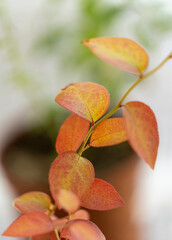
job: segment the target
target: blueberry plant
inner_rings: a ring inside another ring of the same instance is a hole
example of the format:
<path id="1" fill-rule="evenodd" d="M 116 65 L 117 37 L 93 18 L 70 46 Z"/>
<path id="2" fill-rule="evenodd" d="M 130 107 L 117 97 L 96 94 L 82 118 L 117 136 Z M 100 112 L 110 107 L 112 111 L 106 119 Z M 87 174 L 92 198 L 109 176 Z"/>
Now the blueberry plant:
<path id="1" fill-rule="evenodd" d="M 49 181 L 50 191 L 54 202 L 52 202 L 50 196 L 42 192 L 29 192 L 22 195 L 15 200 L 13 204 L 22 214 L 18 219 L 14 221 L 2 235 L 16 237 L 29 237 L 33 240 L 57 240 L 61 239 L 76 240 L 104 240 L 105 236 L 95 224 L 89 220 L 89 216 L 88 212 L 80 207 L 95 210 L 110 210 L 125 205 L 123 200 L 113 186 L 101 179 L 95 178 L 94 168 L 91 162 L 82 156 L 83 152 L 90 147 L 103 147 L 118 144 L 128 140 L 135 152 L 154 170 L 158 150 L 159 140 L 157 122 L 154 114 L 150 107 L 143 103 L 138 101 L 131 101 L 123 104 L 126 97 L 142 80 L 150 76 L 166 63 L 172 57 L 172 53 L 154 69 L 147 73 L 143 73 L 147 67 L 148 63 L 148 55 L 144 49 L 138 44 L 130 39 L 109 37 L 103 37 L 82 41 L 83 45 L 87 46 L 97 57 L 110 64 L 123 70 L 138 76 L 138 78 L 121 99 L 107 114 L 106 112 L 110 103 L 110 97 L 108 91 L 101 85 L 91 82 L 73 83 L 67 86 L 56 96 L 55 101 L 63 107 L 72 112 L 60 128 L 55 145 L 58 155 L 51 165 L 49 172 Z M 63 209 L 66 213 L 67 217 L 59 218 L 56 214 L 56 209 Z M 122 109 L 123 117 L 119 118 L 110 118 L 118 109 Z"/>

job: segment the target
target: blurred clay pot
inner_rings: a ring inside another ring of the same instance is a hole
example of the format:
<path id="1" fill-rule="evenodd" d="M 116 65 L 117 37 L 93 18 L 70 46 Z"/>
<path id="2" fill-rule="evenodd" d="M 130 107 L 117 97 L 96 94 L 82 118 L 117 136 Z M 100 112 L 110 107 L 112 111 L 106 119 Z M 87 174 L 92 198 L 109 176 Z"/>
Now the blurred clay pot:
<path id="1" fill-rule="evenodd" d="M 2 154 L 2 164 L 6 173 L 7 177 L 14 188 L 17 194 L 20 195 L 25 192 L 38 190 L 40 191 L 49 192 L 48 179 L 48 171 L 50 167 L 52 161 L 55 154 L 54 146 L 51 140 L 46 133 L 41 132 L 33 131 L 29 132 L 25 132 L 17 136 L 11 141 L 7 144 Z"/>
<path id="2" fill-rule="evenodd" d="M 90 211 L 91 220 L 97 224 L 105 235 L 107 240 L 138 240 L 138 229 L 137 224 L 131 221 L 131 215 L 133 204 L 133 195 L 135 191 L 134 186 L 134 178 L 137 171 L 137 157 L 128 144 L 128 142 L 111 147 L 101 148 L 90 148 L 82 155 L 94 163 L 95 169 L 96 177 L 101 178 L 112 184 L 125 201 L 126 205 L 123 207 L 109 211 Z M 48 173 L 51 163 L 57 155 L 54 145 L 55 140 L 50 139 L 46 132 L 35 129 L 34 130 L 20 134 L 7 144 L 3 152 L 2 159 L 2 163 L 8 178 L 18 195 L 22 194 L 29 191 L 41 191 L 49 193 L 48 178 Z"/>

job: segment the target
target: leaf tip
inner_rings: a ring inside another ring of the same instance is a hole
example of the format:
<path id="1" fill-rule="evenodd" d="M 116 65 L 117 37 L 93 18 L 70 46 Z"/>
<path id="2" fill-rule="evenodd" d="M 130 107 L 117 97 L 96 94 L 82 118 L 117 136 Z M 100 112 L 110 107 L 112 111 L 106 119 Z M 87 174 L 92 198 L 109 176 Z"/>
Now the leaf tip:
<path id="1" fill-rule="evenodd" d="M 122 198 L 121 195 L 118 201 L 119 205 L 119 207 L 121 207 L 125 206 L 125 202 Z"/>
<path id="2" fill-rule="evenodd" d="M 134 150 L 138 155 L 141 158 L 152 168 L 150 169 L 154 169 L 156 161 L 158 151 L 159 143 L 159 136 L 157 123 L 156 118 L 151 108 L 147 105 L 141 102 L 135 101 L 131 102 L 126 103 L 124 108 L 123 109 L 124 116 L 126 128 L 127 133 L 129 141 Z"/>
<path id="3" fill-rule="evenodd" d="M 6 231 L 6 230 L 0 235 L 2 236 L 6 236 L 6 233 L 5 235 Z"/>
<path id="4" fill-rule="evenodd" d="M 89 41 L 89 39 L 84 39 L 86 40 L 81 41 L 81 44 L 85 46 L 87 46 L 87 44 Z"/>
<path id="5" fill-rule="evenodd" d="M 149 165 L 153 171 L 155 168 L 156 159 L 153 163 L 149 163 Z"/>

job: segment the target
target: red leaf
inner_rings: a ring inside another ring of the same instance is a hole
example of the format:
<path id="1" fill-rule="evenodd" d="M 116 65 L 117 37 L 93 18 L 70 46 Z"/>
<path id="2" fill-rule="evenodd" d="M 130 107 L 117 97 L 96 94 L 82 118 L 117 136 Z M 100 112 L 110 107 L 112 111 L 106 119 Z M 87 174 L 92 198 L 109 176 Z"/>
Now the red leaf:
<path id="1" fill-rule="evenodd" d="M 138 75 L 140 75 L 147 67 L 149 59 L 148 55 L 144 49 L 143 47 L 142 47 L 137 43 L 131 40 L 126 38 L 110 37 L 100 37 L 102 38 L 97 38 L 86 40 L 83 41 L 83 45 L 87 46 L 97 57 L 106 62 L 118 68 L 131 73 Z"/>
<path id="2" fill-rule="evenodd" d="M 52 232 L 41 235 L 32 237 L 32 240 L 57 240 L 57 238 L 55 232 L 54 231 Z"/>
<path id="3" fill-rule="evenodd" d="M 122 118 L 112 118 L 110 119 L 104 120 L 103 122 L 96 127 L 92 134 L 90 141 L 90 145 L 94 147 L 100 147 L 113 145 L 118 144 L 122 142 L 127 140 L 126 132 L 125 130 L 124 119 Z"/>
<path id="4" fill-rule="evenodd" d="M 29 212 L 21 216 L 12 223 L 8 228 L 2 235 L 4 236 L 21 237 L 29 237 L 39 235 L 50 232 L 54 230 L 54 227 L 52 222 L 50 218 L 45 214 L 41 212 L 35 211 L 31 212 Z"/>
<path id="5" fill-rule="evenodd" d="M 157 123 L 155 116 L 153 112 L 150 107 L 145 104 L 141 102 L 135 102 L 137 101 L 133 102 L 129 102 L 123 106 L 123 111 L 126 125 L 126 129 L 129 141 L 131 145 L 138 155 L 145 161 L 149 164 L 152 169 L 154 168 L 155 163 L 157 155 L 158 147 L 159 143 L 159 139 Z"/>
<path id="6" fill-rule="evenodd" d="M 90 125 L 89 121 L 82 118 L 75 114 L 71 114 L 62 125 L 59 131 L 56 143 L 56 150 L 59 154 L 66 151 L 77 151 L 77 150 L 86 136 L 89 129 L 89 125 Z"/>
<path id="7" fill-rule="evenodd" d="M 55 197 L 56 198 L 56 202 L 59 209 L 63 209 L 69 213 L 72 213 L 76 211 L 80 206 L 80 201 L 78 197 L 72 192 L 68 190 L 64 189 L 59 189 Z"/>
<path id="8" fill-rule="evenodd" d="M 116 190 L 115 190 L 113 186 L 106 182 L 100 179 L 96 179 L 95 177 L 95 179 L 89 190 L 84 195 L 81 200 L 81 206 L 82 206 L 89 209 L 98 210 L 108 210 L 123 206 L 124 204 L 124 202 Z"/>
<path id="9" fill-rule="evenodd" d="M 51 201 L 50 197 L 46 194 L 42 192 L 38 192 L 34 191 L 36 192 L 29 192 L 22 195 L 16 199 L 15 199 L 13 203 L 14 207 L 18 209 L 20 211 L 24 213 L 31 212 L 29 211 L 34 211 L 38 210 L 39 211 L 45 212 L 49 209 L 51 202 Z"/>
<path id="10" fill-rule="evenodd" d="M 57 198 L 58 190 L 62 188 L 65 189 L 69 190 L 73 192 L 79 197 L 81 197 L 88 189 L 91 185 L 94 179 L 95 173 L 94 175 L 94 170 L 93 166 L 90 161 L 84 158 L 79 156 L 77 153 L 73 152 L 65 152 L 61 154 L 60 154 L 52 164 L 49 173 L 49 179 L 50 189 L 54 200 L 58 202 Z"/>
<path id="11" fill-rule="evenodd" d="M 61 238 L 66 238 L 70 240 L 105 240 L 105 236 L 103 234 L 100 230 L 94 223 L 87 220 L 71 220 L 73 221 L 69 221 L 62 230 L 61 233 Z"/>
<path id="12" fill-rule="evenodd" d="M 69 86 L 64 89 L 61 93 L 57 95 L 55 101 L 60 105 L 70 111 L 75 113 L 81 117 L 91 122 L 94 122 L 98 120 L 106 111 L 109 105 L 110 101 L 110 99 L 108 91 L 102 86 L 98 84 L 90 82 L 85 82 L 81 83 L 76 83 Z"/>

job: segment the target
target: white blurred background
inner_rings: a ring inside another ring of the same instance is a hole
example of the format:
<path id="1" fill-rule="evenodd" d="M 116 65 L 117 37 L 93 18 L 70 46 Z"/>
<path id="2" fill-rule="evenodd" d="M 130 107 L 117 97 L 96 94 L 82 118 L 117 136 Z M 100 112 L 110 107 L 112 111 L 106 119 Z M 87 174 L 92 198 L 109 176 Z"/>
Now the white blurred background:
<path id="1" fill-rule="evenodd" d="M 148 50 L 150 57 L 149 71 L 157 65 L 172 51 L 172 4 L 171 0 L 161 1 L 126 1 L 102 1 L 40 0 L 0 0 L 0 130 L 0 150 L 2 159 L 9 142 L 14 141 L 17 135 L 29 130 L 34 126 L 40 125 L 54 141 L 57 133 L 56 123 L 61 115 L 61 109 L 56 106 L 54 99 L 60 89 L 71 82 L 82 81 L 95 81 L 106 86 L 110 92 L 112 102 L 116 101 L 133 81 L 135 77 L 112 68 L 94 57 L 79 43 L 86 38 L 104 36 L 118 36 L 130 38 L 140 43 Z M 139 160 L 135 177 L 135 189 L 133 197 L 133 210 L 130 216 L 133 222 L 141 221 L 141 233 L 138 240 L 167 240 L 172 239 L 172 129 L 171 121 L 172 117 L 172 60 L 155 74 L 142 83 L 128 96 L 127 100 L 137 100 L 145 102 L 152 108 L 157 118 L 159 128 L 160 144 L 155 170 L 151 170 L 143 161 Z M 18 194 L 10 180 L 0 160 L 0 228 L 2 233 L 17 216 L 16 210 L 12 208 L 12 202 Z M 131 240 L 129 237 L 120 240 Z M 12 239 L 7 237 L 0 237 L 4 239 Z"/>

